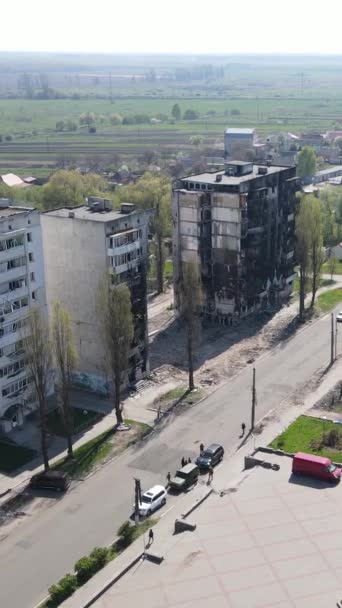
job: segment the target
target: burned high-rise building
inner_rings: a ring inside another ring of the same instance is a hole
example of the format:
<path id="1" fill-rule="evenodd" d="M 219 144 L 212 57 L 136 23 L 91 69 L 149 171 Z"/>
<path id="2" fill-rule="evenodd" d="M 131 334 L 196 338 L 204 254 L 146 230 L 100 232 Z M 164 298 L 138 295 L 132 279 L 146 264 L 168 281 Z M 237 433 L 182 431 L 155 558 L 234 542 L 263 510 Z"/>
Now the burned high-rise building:
<path id="1" fill-rule="evenodd" d="M 192 262 L 199 266 L 204 292 L 204 312 L 211 317 L 228 324 L 234 320 L 289 296 L 295 275 L 294 269 L 296 191 L 300 190 L 295 167 L 263 166 L 241 161 L 232 161 L 226 163 L 223 171 L 193 175 L 177 180 L 173 186 L 173 223 L 174 263 L 176 304 L 178 297 L 178 288 L 184 264 Z"/>

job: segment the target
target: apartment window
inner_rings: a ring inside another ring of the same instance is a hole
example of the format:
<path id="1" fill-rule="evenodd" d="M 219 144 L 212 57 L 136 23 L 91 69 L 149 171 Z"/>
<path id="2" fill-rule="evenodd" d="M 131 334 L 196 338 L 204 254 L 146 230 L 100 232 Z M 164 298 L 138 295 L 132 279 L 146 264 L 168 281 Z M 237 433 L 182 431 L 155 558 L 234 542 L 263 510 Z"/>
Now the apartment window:
<path id="1" fill-rule="evenodd" d="M 33 253 L 30 252 L 28 255 L 29 261 L 32 262 L 34 261 Z"/>
<path id="2" fill-rule="evenodd" d="M 8 230 L 12 230 L 12 225 L 9 225 L 8 228 Z"/>
<path id="3" fill-rule="evenodd" d="M 36 298 L 36 296 L 35 291 L 32 291 L 32 299 L 35 300 Z"/>
<path id="4" fill-rule="evenodd" d="M 31 224 L 31 220 L 29 218 L 28 220 L 28 224 L 30 225 Z"/>
<path id="5" fill-rule="evenodd" d="M 28 242 L 32 242 L 32 233 L 28 232 L 27 235 L 27 240 Z"/>
<path id="6" fill-rule="evenodd" d="M 34 272 L 30 272 L 30 281 L 35 281 L 35 274 Z"/>

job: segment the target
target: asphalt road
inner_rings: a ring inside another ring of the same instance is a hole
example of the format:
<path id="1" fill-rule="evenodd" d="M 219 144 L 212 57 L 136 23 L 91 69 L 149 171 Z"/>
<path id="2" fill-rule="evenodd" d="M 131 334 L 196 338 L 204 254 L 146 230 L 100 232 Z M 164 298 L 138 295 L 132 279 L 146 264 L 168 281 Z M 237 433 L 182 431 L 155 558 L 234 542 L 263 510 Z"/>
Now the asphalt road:
<path id="1" fill-rule="evenodd" d="M 133 476 L 140 477 L 144 489 L 157 482 L 165 482 L 165 476 L 169 470 L 173 473 L 179 465 L 182 456 L 197 457 L 200 442 L 219 441 L 225 446 L 227 454 L 234 449 L 238 441 L 241 422 L 250 423 L 250 413 L 252 369 L 250 365 L 235 378 L 220 388 L 199 405 L 172 419 L 164 428 L 156 433 L 140 447 L 131 449 L 84 482 L 80 483 L 63 497 L 50 502 L 51 506 L 26 519 L 0 543 L 0 606 L 15 608 L 33 608 L 46 594 L 47 588 L 72 568 L 76 560 L 90 551 L 93 547 L 109 543 L 116 534 L 117 528 L 131 513 L 133 501 Z M 330 355 L 330 317 L 328 316 L 300 331 L 292 340 L 279 346 L 256 362 L 257 388 L 257 419 L 276 407 L 297 388 L 311 379 L 316 371 L 329 363 Z M 342 350 L 342 324 L 339 339 L 339 352 Z M 178 498 L 171 498 L 169 505 Z"/>

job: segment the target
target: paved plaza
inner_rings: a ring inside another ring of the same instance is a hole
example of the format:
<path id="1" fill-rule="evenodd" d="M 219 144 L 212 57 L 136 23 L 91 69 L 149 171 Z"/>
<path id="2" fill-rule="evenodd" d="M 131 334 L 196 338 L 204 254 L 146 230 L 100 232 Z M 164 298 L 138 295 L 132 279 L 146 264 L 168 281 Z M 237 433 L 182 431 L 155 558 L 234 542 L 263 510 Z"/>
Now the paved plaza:
<path id="1" fill-rule="evenodd" d="M 151 608 L 286 608 L 323 608 L 336 607 L 336 602 L 342 598 L 342 484 L 336 487 L 307 478 L 294 479 L 291 475 L 291 458 L 266 455 L 267 459 L 280 465 L 279 472 L 258 467 L 246 473 L 243 481 L 236 489 L 219 496 L 223 489 L 222 469 L 218 471 L 214 481 L 215 492 L 187 519 L 198 526 L 194 532 L 186 532 L 176 536 L 168 535 L 158 538 L 158 526 L 155 531 L 156 539 L 150 550 L 165 556 L 160 566 L 143 560 L 95 602 L 94 607 L 101 608 L 147 606 Z"/>

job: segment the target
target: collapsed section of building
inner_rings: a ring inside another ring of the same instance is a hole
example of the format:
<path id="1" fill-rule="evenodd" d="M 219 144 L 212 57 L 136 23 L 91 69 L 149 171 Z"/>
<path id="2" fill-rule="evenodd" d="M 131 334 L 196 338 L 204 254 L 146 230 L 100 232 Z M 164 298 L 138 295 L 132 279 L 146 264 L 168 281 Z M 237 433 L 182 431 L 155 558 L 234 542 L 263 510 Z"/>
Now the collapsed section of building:
<path id="1" fill-rule="evenodd" d="M 296 193 L 300 188 L 295 167 L 273 166 L 264 166 L 242 161 L 227 161 L 223 171 L 193 175 L 177 180 L 173 185 L 173 235 L 175 298 L 178 305 L 178 294 L 183 265 L 191 262 L 199 266 L 204 295 L 203 312 L 209 317 L 226 324 L 288 297 L 291 293 L 295 275 L 294 266 Z"/>

